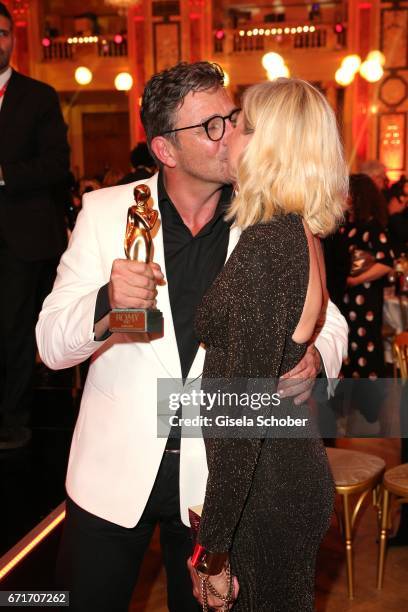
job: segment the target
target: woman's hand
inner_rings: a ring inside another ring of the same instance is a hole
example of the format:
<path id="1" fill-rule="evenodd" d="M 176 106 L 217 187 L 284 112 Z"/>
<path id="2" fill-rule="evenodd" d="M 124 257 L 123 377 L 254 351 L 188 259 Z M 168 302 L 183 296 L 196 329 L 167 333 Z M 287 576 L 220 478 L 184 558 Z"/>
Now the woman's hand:
<path id="1" fill-rule="evenodd" d="M 202 595 L 202 581 L 200 576 L 205 577 L 205 575 L 198 572 L 192 565 L 190 557 L 187 562 L 188 569 L 189 569 L 193 587 L 193 595 L 201 605 L 203 604 Z M 225 595 L 227 594 L 229 584 L 226 572 L 223 570 L 220 574 L 208 577 L 213 586 L 220 594 Z M 208 596 L 208 607 L 216 609 L 222 609 L 224 602 L 213 595 L 207 590 Z M 235 576 L 232 578 L 233 582 L 233 594 L 232 596 L 235 602 L 238 595 L 239 589 L 238 579 Z M 230 603 L 229 608 L 231 609 L 234 603 Z"/>

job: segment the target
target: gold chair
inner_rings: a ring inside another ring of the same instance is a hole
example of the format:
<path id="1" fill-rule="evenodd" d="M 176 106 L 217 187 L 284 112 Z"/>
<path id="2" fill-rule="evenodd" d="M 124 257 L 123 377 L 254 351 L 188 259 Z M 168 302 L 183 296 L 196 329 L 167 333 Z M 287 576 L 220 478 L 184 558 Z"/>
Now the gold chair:
<path id="1" fill-rule="evenodd" d="M 334 448 L 327 448 L 327 453 L 335 484 L 336 492 L 342 499 L 342 511 L 337 516 L 341 533 L 343 538 L 346 554 L 348 593 L 349 598 L 353 600 L 354 594 L 353 563 L 353 547 L 354 527 L 357 516 L 367 495 L 372 492 L 374 505 L 378 508 L 380 486 L 385 468 L 385 462 L 379 457 L 358 451 Z M 358 494 L 358 497 L 354 504 L 352 498 Z"/>
<path id="2" fill-rule="evenodd" d="M 400 371 L 400 375 L 403 380 L 408 380 L 408 332 L 402 332 L 396 336 L 392 344 L 394 367 L 396 364 Z"/>
<path id="3" fill-rule="evenodd" d="M 382 506 L 381 515 L 381 527 L 377 578 L 377 588 L 382 590 L 385 565 L 385 561 L 388 533 L 391 528 L 391 512 L 392 506 L 397 506 L 408 502 L 408 462 L 386 471 L 383 482 Z M 391 495 L 395 498 L 392 500 Z"/>

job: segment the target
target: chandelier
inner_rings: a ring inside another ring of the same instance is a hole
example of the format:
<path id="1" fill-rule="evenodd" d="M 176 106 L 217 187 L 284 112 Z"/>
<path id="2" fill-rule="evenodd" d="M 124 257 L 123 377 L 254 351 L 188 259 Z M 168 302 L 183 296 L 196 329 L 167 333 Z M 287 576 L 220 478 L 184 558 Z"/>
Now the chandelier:
<path id="1" fill-rule="evenodd" d="M 105 0 L 105 4 L 111 6 L 115 8 L 119 11 L 125 11 L 135 4 L 139 4 L 141 0 Z"/>

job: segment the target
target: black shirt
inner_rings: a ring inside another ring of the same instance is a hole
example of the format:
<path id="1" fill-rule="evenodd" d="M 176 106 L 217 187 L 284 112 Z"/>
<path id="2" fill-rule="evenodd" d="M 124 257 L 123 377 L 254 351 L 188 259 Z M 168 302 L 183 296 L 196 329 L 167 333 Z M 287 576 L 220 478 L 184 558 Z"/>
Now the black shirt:
<path id="1" fill-rule="evenodd" d="M 194 320 L 196 307 L 220 271 L 226 259 L 229 237 L 229 225 L 224 219 L 224 215 L 230 201 L 232 192 L 231 187 L 226 186 L 222 189 L 219 202 L 213 217 L 194 237 L 181 218 L 165 189 L 162 174 L 158 175 L 158 191 L 159 207 L 162 220 L 164 249 L 169 296 L 183 379 L 187 377 L 199 346 L 199 340 L 194 333 Z"/>

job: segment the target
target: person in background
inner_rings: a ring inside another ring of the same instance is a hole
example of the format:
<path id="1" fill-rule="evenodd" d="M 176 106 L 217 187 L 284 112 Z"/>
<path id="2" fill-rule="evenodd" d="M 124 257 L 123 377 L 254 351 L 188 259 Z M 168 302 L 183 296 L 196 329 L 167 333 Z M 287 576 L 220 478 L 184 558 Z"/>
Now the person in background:
<path id="1" fill-rule="evenodd" d="M 102 188 L 109 187 L 117 185 L 124 176 L 124 172 L 122 170 L 115 168 L 111 168 L 106 171 L 106 172 L 103 178 L 102 183 Z"/>
<path id="2" fill-rule="evenodd" d="M 0 310 L 0 379 L 1 393 L 0 416 L 0 449 L 6 450 L 21 447 L 28 443 L 31 433 L 28 427 L 31 396 L 31 385 L 35 364 L 35 323 L 42 301 L 52 288 L 58 260 L 66 245 L 66 230 L 64 217 L 69 177 L 69 148 L 66 135 L 66 128 L 55 89 L 46 84 L 29 78 L 12 69 L 10 63 L 15 36 L 12 18 L 6 6 L 0 2 L 0 276 L 3 295 Z"/>
<path id="3" fill-rule="evenodd" d="M 97 178 L 82 177 L 79 181 L 79 185 L 78 192 L 80 198 L 82 199 L 83 195 L 90 192 L 100 189 L 102 186 L 100 180 Z"/>
<path id="4" fill-rule="evenodd" d="M 386 197 L 388 204 L 388 229 L 393 250 L 395 257 L 399 257 L 403 253 L 408 254 L 408 181 L 405 177 L 401 177 L 401 179 L 390 187 L 387 191 Z"/>
<path id="5" fill-rule="evenodd" d="M 381 162 L 376 160 L 367 160 L 361 164 L 361 173 L 366 175 L 370 177 L 376 186 L 379 191 L 384 194 L 388 186 L 388 178 L 386 173 L 386 169 L 385 165 Z"/>
<path id="6" fill-rule="evenodd" d="M 148 145 L 144 142 L 140 142 L 131 152 L 130 156 L 130 160 L 133 170 L 122 178 L 118 183 L 120 185 L 129 183 L 151 177 L 156 170 L 156 164 L 149 151 Z"/>
<path id="7" fill-rule="evenodd" d="M 353 174 L 350 178 L 350 203 L 346 222 L 338 231 L 343 235 L 352 258 L 355 248 L 373 256 L 373 264 L 360 274 L 347 276 L 347 287 L 343 297 L 343 311 L 349 326 L 349 356 L 343 367 L 343 372 L 346 377 L 375 379 L 385 376 L 385 367 L 381 334 L 384 278 L 392 270 L 393 256 L 386 230 L 387 214 L 384 200 L 372 180 L 364 174 Z"/>
<path id="8" fill-rule="evenodd" d="M 380 379 L 386 376 L 382 334 L 383 289 L 386 275 L 392 270 L 393 256 L 386 230 L 387 216 L 385 200 L 371 179 L 366 174 L 355 174 L 350 176 L 350 189 L 349 204 L 345 224 L 338 230 L 350 256 L 350 269 L 346 282 L 347 286 L 343 297 L 342 312 L 349 326 L 349 341 L 348 356 L 343 364 L 342 375 L 347 379 L 354 379 L 353 384 L 345 382 L 346 388 L 349 384 L 349 396 L 347 410 L 358 411 L 364 417 L 364 421 L 357 421 L 362 426 L 377 422 L 383 399 L 383 388 Z M 358 428 L 353 434 L 359 435 Z"/>

